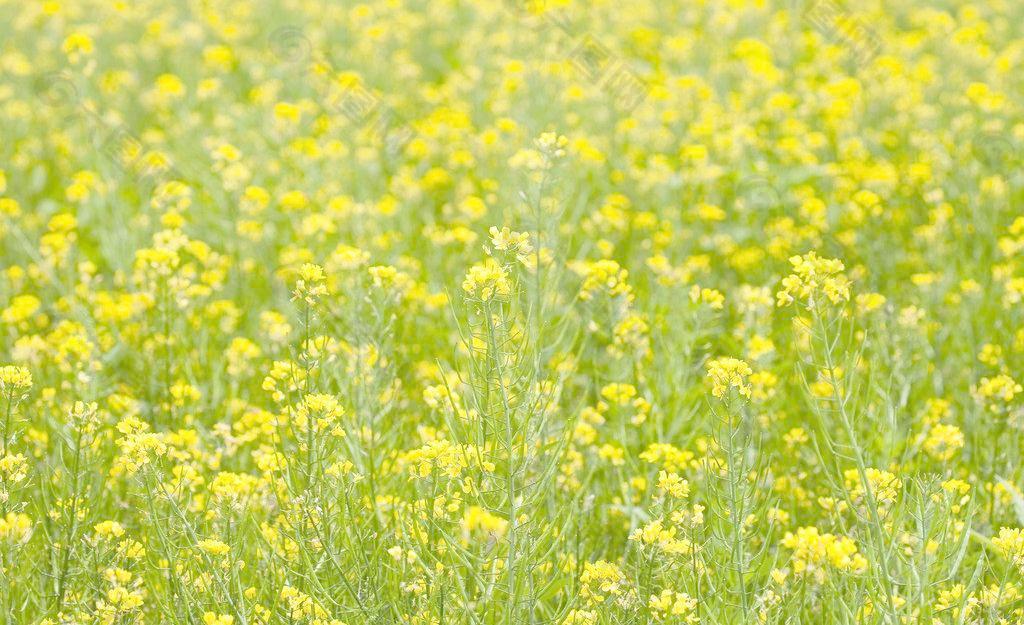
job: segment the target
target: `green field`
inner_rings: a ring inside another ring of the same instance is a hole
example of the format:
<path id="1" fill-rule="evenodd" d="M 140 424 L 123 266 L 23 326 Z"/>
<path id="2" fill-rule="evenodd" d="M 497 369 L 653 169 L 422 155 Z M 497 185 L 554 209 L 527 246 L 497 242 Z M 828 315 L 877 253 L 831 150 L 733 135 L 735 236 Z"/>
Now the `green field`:
<path id="1" fill-rule="evenodd" d="M 862 625 L 1022 625 L 1024 616 L 1024 6 L 1020 1 L 658 0 L 374 0 L 0 0 L 0 625 Z"/>

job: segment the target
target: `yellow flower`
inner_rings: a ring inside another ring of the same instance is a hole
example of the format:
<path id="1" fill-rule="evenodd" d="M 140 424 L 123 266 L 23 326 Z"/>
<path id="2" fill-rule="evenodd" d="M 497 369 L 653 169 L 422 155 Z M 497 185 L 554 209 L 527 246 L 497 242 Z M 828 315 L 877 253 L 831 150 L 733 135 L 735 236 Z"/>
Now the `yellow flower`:
<path id="1" fill-rule="evenodd" d="M 848 538 L 827 533 L 822 534 L 816 527 L 801 527 L 794 533 L 788 531 L 781 542 L 784 547 L 793 550 L 792 561 L 794 573 L 798 575 L 813 575 L 819 583 L 825 580 L 827 566 L 840 571 L 858 573 L 867 570 L 867 560 L 859 553 L 854 541 Z"/>
<path id="2" fill-rule="evenodd" d="M 118 522 L 109 520 L 98 523 L 94 527 L 94 531 L 97 537 L 106 539 L 115 538 L 119 538 L 123 536 L 125 532 L 124 527 Z"/>
<path id="3" fill-rule="evenodd" d="M 28 471 L 28 464 L 24 454 L 16 454 L 8 453 L 4 456 L 0 456 L 0 486 L 5 483 L 12 484 L 20 482 L 26 478 Z"/>
<path id="4" fill-rule="evenodd" d="M 10 394 L 17 390 L 24 390 L 30 388 L 33 382 L 31 373 L 26 368 L 18 366 L 8 365 L 6 366 L 0 366 L 0 390 Z"/>
<path id="5" fill-rule="evenodd" d="M 304 263 L 299 270 L 293 293 L 293 299 L 301 299 L 310 306 L 315 305 L 319 298 L 328 294 L 328 289 L 326 283 L 326 276 L 324 270 L 321 266 L 310 263 Z"/>
<path id="6" fill-rule="evenodd" d="M 965 437 L 961 430 L 954 425 L 938 424 L 930 429 L 923 445 L 926 452 L 937 460 L 944 461 L 950 460 L 965 443 Z"/>
<path id="7" fill-rule="evenodd" d="M 200 550 L 211 555 L 220 557 L 226 555 L 230 552 L 230 546 L 220 540 L 214 539 L 205 539 L 198 542 L 197 545 Z"/>
<path id="8" fill-rule="evenodd" d="M 694 285 L 690 288 L 689 297 L 692 303 L 697 304 L 704 304 L 714 310 L 720 310 L 724 308 L 725 297 L 722 293 L 715 289 L 703 288 L 698 285 Z"/>
<path id="9" fill-rule="evenodd" d="M 478 299 L 483 302 L 506 298 L 510 295 L 512 286 L 505 268 L 492 258 L 487 259 L 470 267 L 462 284 L 463 290 L 469 295 Z"/>
<path id="10" fill-rule="evenodd" d="M 18 324 L 28 319 L 38 311 L 40 307 L 40 303 L 39 299 L 31 295 L 21 295 L 12 299 L 10 305 L 0 313 L 0 320 L 9 324 Z"/>
<path id="11" fill-rule="evenodd" d="M 88 55 L 93 53 L 94 47 L 93 40 L 87 34 L 80 32 L 74 32 L 66 37 L 62 45 L 62 50 L 65 54 L 74 59 L 81 55 Z"/>
<path id="12" fill-rule="evenodd" d="M 1006 411 L 1010 403 L 1014 401 L 1017 395 L 1024 392 L 1024 387 L 1008 375 L 1004 374 L 999 374 L 990 378 L 986 377 L 981 378 L 974 390 L 974 394 L 978 401 L 983 404 L 993 413 L 1000 413 Z"/>
<path id="13" fill-rule="evenodd" d="M 812 251 L 802 256 L 794 256 L 789 259 L 794 271 L 782 281 L 782 288 L 776 295 L 778 306 L 785 306 L 797 300 L 813 307 L 819 296 L 824 295 L 833 305 L 849 300 L 850 294 L 850 282 L 842 272 L 845 268 L 841 260 L 822 258 Z"/>
<path id="14" fill-rule="evenodd" d="M 1024 574 L 1024 531 L 1018 528 L 1001 528 L 998 533 L 998 536 L 992 538 L 992 543 L 1000 553 L 1004 557 L 1008 560 Z"/>
<path id="15" fill-rule="evenodd" d="M 568 140 L 565 136 L 559 135 L 554 132 L 544 132 L 536 141 L 537 147 L 543 152 L 554 157 L 560 157 L 565 154 L 564 149 L 568 144 Z"/>
<path id="16" fill-rule="evenodd" d="M 849 469 L 844 472 L 844 485 L 848 492 L 851 499 L 860 503 L 867 504 L 867 493 L 869 488 L 875 504 L 880 507 L 885 507 L 894 503 L 898 497 L 902 486 L 902 481 L 891 472 L 868 467 L 864 470 L 867 481 L 866 487 L 858 469 Z"/>
<path id="17" fill-rule="evenodd" d="M 124 435 L 117 442 L 120 452 L 115 462 L 112 470 L 113 474 L 124 473 L 131 475 L 153 462 L 155 458 L 164 455 L 167 451 L 167 446 L 163 435 L 148 431 L 149 425 L 130 415 L 118 423 L 117 430 Z"/>
<path id="18" fill-rule="evenodd" d="M 699 623 L 699 617 L 695 612 L 697 605 L 697 600 L 684 593 L 676 592 L 666 588 L 659 595 L 651 595 L 648 604 L 656 619 L 660 621 L 675 617 L 682 617 L 681 621 L 685 623 Z"/>
<path id="19" fill-rule="evenodd" d="M 749 365 L 744 361 L 729 357 L 723 357 L 709 361 L 706 365 L 708 376 L 712 383 L 712 395 L 719 398 L 724 397 L 729 388 L 735 388 L 741 396 L 749 398 L 751 393 L 751 387 L 747 379 L 753 372 Z"/>
<path id="20" fill-rule="evenodd" d="M 500 230 L 496 227 L 492 226 L 489 230 L 490 240 L 491 244 L 496 251 L 507 253 L 524 262 L 533 250 L 530 240 L 530 235 L 526 233 L 511 231 L 508 227 L 504 227 Z"/>
<path id="21" fill-rule="evenodd" d="M 613 404 L 622 406 L 626 405 L 635 397 L 637 393 L 636 389 L 633 385 L 629 384 L 612 383 L 603 387 L 600 392 L 602 397 Z"/>
<path id="22" fill-rule="evenodd" d="M 585 610 L 571 609 L 561 622 L 561 625 L 594 625 L 597 623 L 598 613 L 592 610 Z"/>
<path id="23" fill-rule="evenodd" d="M 695 456 L 692 452 L 680 449 L 668 443 L 652 443 L 639 455 L 640 459 L 646 462 L 659 465 L 669 472 L 676 472 L 681 471 L 689 467 L 694 460 Z"/>
<path id="24" fill-rule="evenodd" d="M 479 506 L 470 506 L 466 511 L 462 520 L 462 526 L 468 540 L 469 534 L 479 530 L 492 537 L 497 538 L 504 536 L 509 522 L 503 518 L 493 514 Z"/>
<path id="25" fill-rule="evenodd" d="M 223 614 L 219 615 L 208 611 L 203 614 L 203 625 L 234 625 L 234 617 L 229 615 Z"/>
<path id="26" fill-rule="evenodd" d="M 409 451 L 401 456 L 402 461 L 412 467 L 414 475 L 421 478 L 426 478 L 432 475 L 435 471 L 453 478 L 458 476 L 468 465 L 465 451 L 445 440 L 431 441 L 418 449 Z"/>
<path id="27" fill-rule="evenodd" d="M 592 603 L 602 604 L 607 598 L 621 595 L 627 591 L 627 582 L 625 576 L 619 567 L 613 563 L 602 560 L 584 563 L 584 569 L 580 577 L 580 596 Z"/>
<path id="28" fill-rule="evenodd" d="M 688 481 L 682 478 L 677 473 L 670 473 L 663 470 L 658 473 L 658 482 L 657 487 L 672 497 L 681 499 L 689 495 L 690 489 Z"/>
<path id="29" fill-rule="evenodd" d="M 628 301 L 633 299 L 632 287 L 627 283 L 628 271 L 624 269 L 614 260 L 600 260 L 584 263 L 582 267 L 584 280 L 579 297 L 585 301 L 592 299 L 596 293 L 601 292 L 612 298 L 622 296 Z"/>
<path id="30" fill-rule="evenodd" d="M 857 295 L 855 299 L 859 310 L 862 312 L 871 312 L 876 310 L 885 304 L 886 298 L 882 295 L 878 293 L 863 293 Z"/>
<path id="31" fill-rule="evenodd" d="M 21 513 L 9 512 L 0 519 L 0 541 L 8 541 L 14 543 L 20 543 L 27 542 L 32 530 L 33 524 L 31 519 L 28 515 Z"/>

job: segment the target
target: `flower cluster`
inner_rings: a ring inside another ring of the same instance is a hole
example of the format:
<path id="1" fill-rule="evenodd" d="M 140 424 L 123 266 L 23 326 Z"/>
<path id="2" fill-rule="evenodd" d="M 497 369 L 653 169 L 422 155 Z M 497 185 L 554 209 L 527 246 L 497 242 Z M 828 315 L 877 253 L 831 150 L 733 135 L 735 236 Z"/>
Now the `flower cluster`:
<path id="1" fill-rule="evenodd" d="M 734 388 L 743 397 L 750 397 L 751 389 L 749 378 L 753 372 L 750 366 L 744 361 L 729 357 L 722 357 L 710 361 L 706 364 L 707 376 L 712 384 L 712 395 L 719 398 L 724 397 L 730 388 Z"/>
<path id="2" fill-rule="evenodd" d="M 794 271 L 782 280 L 782 288 L 776 293 L 777 305 L 786 306 L 795 301 L 799 301 L 813 307 L 817 301 L 823 297 L 833 304 L 839 304 L 850 299 L 850 282 L 843 272 L 845 267 L 842 261 L 835 259 L 821 258 L 813 251 L 801 256 L 794 256 L 789 259 Z"/>
<path id="3" fill-rule="evenodd" d="M 830 570 L 842 572 L 860 573 L 867 569 L 868 561 L 859 553 L 856 543 L 849 538 L 821 532 L 815 527 L 802 527 L 793 532 L 787 532 L 782 541 L 782 545 L 792 551 L 791 561 L 794 574 L 803 576 L 809 575 L 819 583 L 824 582 Z"/>

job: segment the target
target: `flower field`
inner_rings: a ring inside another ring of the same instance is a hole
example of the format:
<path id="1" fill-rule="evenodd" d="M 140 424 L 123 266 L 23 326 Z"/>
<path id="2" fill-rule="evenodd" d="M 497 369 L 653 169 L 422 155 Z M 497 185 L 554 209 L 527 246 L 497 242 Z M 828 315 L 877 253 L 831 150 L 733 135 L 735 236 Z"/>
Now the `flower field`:
<path id="1" fill-rule="evenodd" d="M 1024 617 L 1024 6 L 1016 1 L 664 0 L 370 0 L 0 0 L 0 625 L 775 625 L 1021 625 Z"/>

